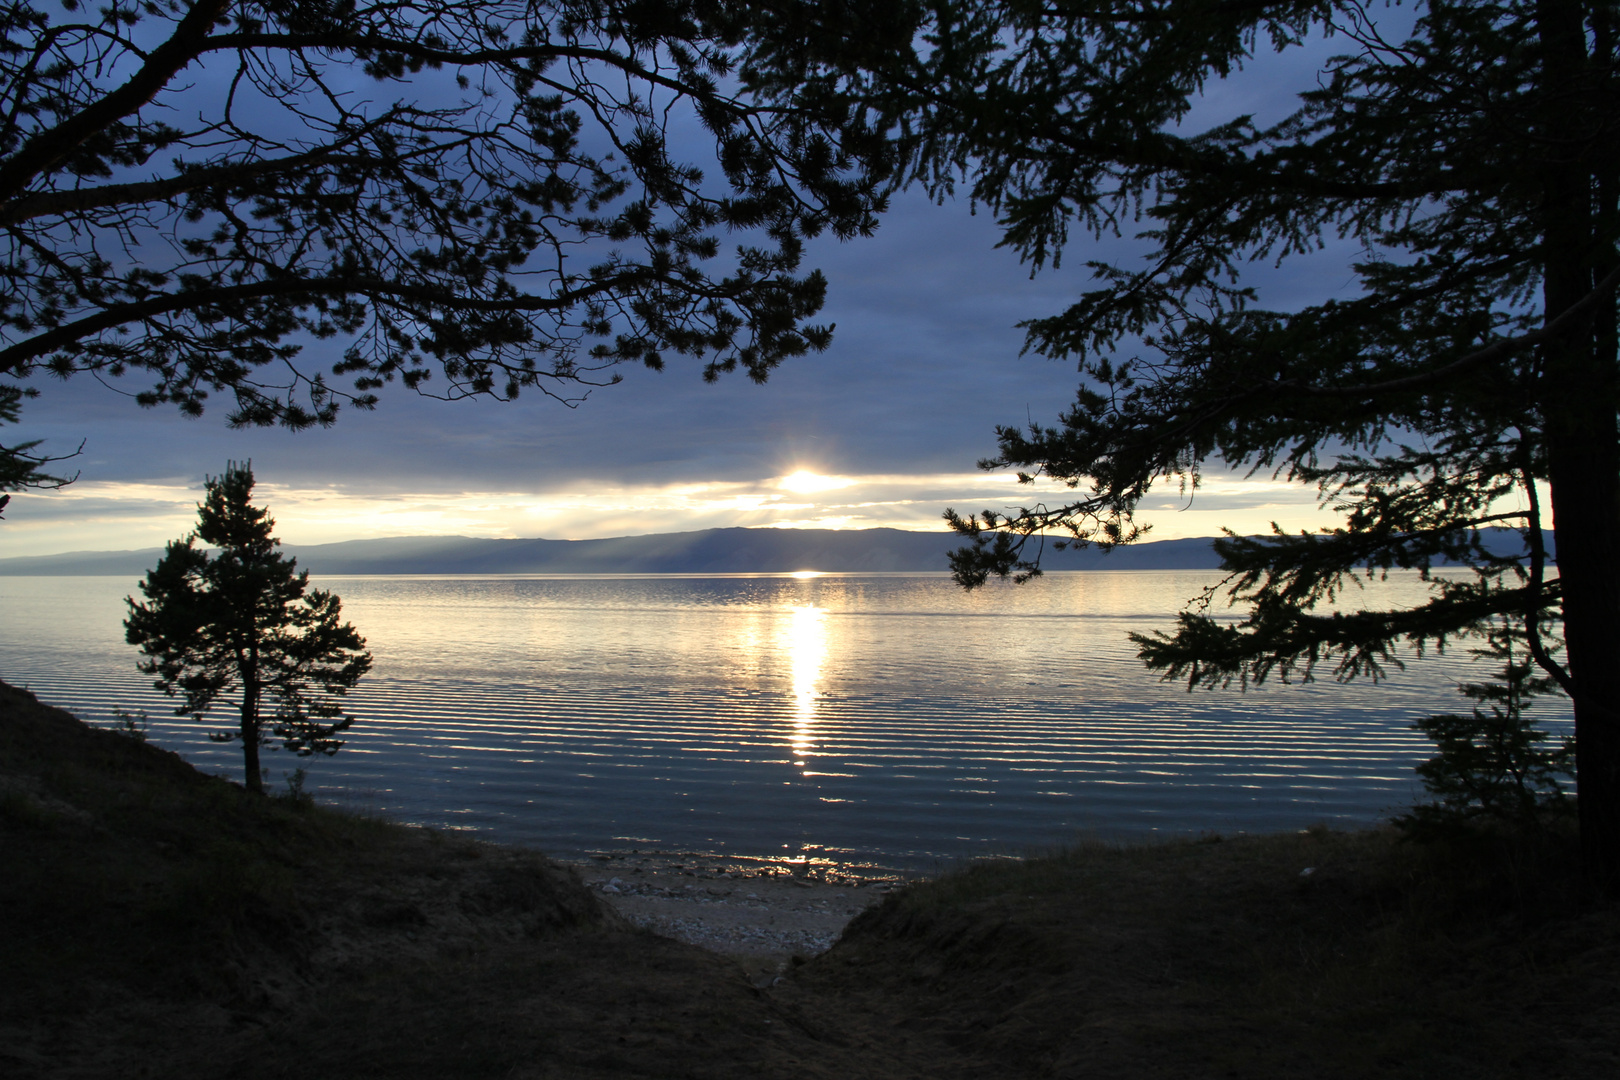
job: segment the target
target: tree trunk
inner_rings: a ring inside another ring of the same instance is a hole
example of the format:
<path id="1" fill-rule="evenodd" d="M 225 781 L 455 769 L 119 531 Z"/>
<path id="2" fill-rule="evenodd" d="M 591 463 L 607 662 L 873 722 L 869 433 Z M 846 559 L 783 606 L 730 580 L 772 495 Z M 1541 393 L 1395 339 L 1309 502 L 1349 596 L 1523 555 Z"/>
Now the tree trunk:
<path id="1" fill-rule="evenodd" d="M 1541 401 L 1563 605 L 1566 658 L 1575 689 L 1578 794 L 1583 864 L 1589 879 L 1608 891 L 1620 884 L 1620 658 L 1620 451 L 1616 421 L 1616 357 L 1611 337 L 1589 325 L 1544 346 Z M 1565 0 L 1544 0 L 1540 7 L 1548 101 L 1553 103 L 1545 127 L 1544 315 L 1550 321 L 1589 293 L 1608 239 L 1595 236 L 1590 112 L 1570 104 L 1583 101 L 1596 105 L 1589 80 L 1583 5 Z"/>
<path id="2" fill-rule="evenodd" d="M 1616 481 L 1614 408 L 1581 410 L 1586 415 L 1570 416 L 1576 408 L 1565 396 L 1565 414 L 1549 426 L 1549 464 L 1558 564 L 1564 593 L 1563 610 L 1567 662 L 1575 687 L 1578 799 L 1583 860 L 1589 876 L 1607 888 L 1620 883 L 1620 742 L 1616 738 L 1616 709 L 1620 702 L 1620 529 L 1620 485 Z"/>
<path id="3" fill-rule="evenodd" d="M 263 794 L 264 788 L 260 760 L 260 742 L 259 719 L 260 688 L 255 677 L 243 677 L 240 733 L 243 743 L 245 775 L 245 785 L 248 791 Z"/>

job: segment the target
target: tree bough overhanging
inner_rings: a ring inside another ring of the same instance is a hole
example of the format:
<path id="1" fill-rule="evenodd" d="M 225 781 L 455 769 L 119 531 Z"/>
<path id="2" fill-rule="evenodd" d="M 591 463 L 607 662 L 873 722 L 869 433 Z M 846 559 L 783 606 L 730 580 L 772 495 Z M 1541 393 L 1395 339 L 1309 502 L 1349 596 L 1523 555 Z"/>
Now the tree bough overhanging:
<path id="1" fill-rule="evenodd" d="M 369 408 L 390 381 L 442 397 L 515 396 L 528 387 L 572 402 L 626 361 L 658 368 L 672 355 L 700 359 L 707 379 L 739 367 L 761 382 L 781 360 L 826 347 L 830 329 L 810 322 L 824 301 L 825 280 L 800 270 L 803 240 L 827 230 L 845 237 L 870 231 L 881 206 L 885 140 L 846 118 L 793 100 L 757 101 L 744 93 L 759 14 L 752 5 L 706 0 L 645 3 L 610 0 L 426 0 L 396 5 L 352 0 L 115 0 L 97 8 L 23 0 L 0 8 L 0 376 L 95 374 L 137 380 L 136 400 L 199 414 L 214 395 L 224 395 L 231 424 L 303 426 L 332 423 L 341 402 Z M 303 359 L 300 351 L 328 339 L 345 342 L 339 359 Z"/>
<path id="2" fill-rule="evenodd" d="M 1167 0 L 1048 5 L 1008 0 L 964 0 L 913 7 L 912 48 L 873 52 L 840 14 L 825 14 L 804 55 L 780 66 L 784 96 L 808 79 L 824 95 L 857 102 L 898 138 L 903 178 L 942 198 L 961 193 L 997 214 L 1006 243 L 1038 270 L 1083 247 L 1077 238 L 1135 237 L 1140 261 L 1090 259 L 1092 282 L 1065 311 L 1024 323 L 1028 351 L 1077 361 L 1082 378 L 1075 403 L 1053 423 L 999 428 L 999 452 L 982 465 L 1064 482 L 1077 493 L 1063 504 L 948 518 L 972 542 L 952 557 L 959 582 L 1039 573 L 1039 542 L 1123 544 L 1141 533 L 1133 513 L 1151 486 L 1168 482 L 1195 493 L 1206 462 L 1313 484 L 1343 524 L 1320 535 L 1226 538 L 1217 545 L 1231 576 L 1165 634 L 1136 638 L 1145 661 L 1168 676 L 1207 686 L 1331 670 L 1338 678 L 1378 674 L 1411 646 L 1435 647 L 1508 618 L 1523 628 L 1529 654 L 1574 700 L 1583 855 L 1595 880 L 1620 883 L 1620 450 L 1616 434 L 1620 212 L 1620 81 L 1616 77 L 1618 4 L 1589 0 L 1370 5 L 1340 0 L 1214 4 Z M 1306 48 L 1324 57 L 1280 120 L 1218 113 L 1217 81 Z M 1263 285 L 1307 256 L 1352 251 L 1353 287 L 1284 308 L 1267 306 Z M 1431 593 L 1413 608 L 1325 614 L 1343 590 L 1393 568 L 1421 570 Z M 1248 614 L 1225 622 L 1208 607 L 1223 592 Z M 1429 573 L 1442 562 L 1472 566 L 1471 578 Z M 1562 663 L 1541 628 L 1563 636 Z"/>
<path id="3" fill-rule="evenodd" d="M 30 440 L 8 446 L 0 443 L 0 514 L 9 506 L 10 495 L 2 493 L 34 489 L 58 489 L 72 483 L 78 476 L 65 477 L 42 471 L 53 464 L 77 456 L 82 448 L 69 455 L 49 455 L 36 452 L 41 440 Z M 17 423 L 20 403 L 26 395 L 21 388 L 0 384 L 0 426 Z"/>

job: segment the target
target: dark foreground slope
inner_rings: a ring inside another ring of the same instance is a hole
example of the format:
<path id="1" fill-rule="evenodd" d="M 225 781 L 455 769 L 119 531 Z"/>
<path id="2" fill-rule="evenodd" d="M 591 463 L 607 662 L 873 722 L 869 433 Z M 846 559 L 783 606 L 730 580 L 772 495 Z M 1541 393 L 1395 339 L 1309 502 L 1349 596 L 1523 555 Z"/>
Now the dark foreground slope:
<path id="1" fill-rule="evenodd" d="M 841 945 L 797 980 L 795 994 L 838 998 L 845 1007 L 890 1014 L 901 1001 L 911 1029 L 996 1061 L 1003 1076 L 1117 1078 L 1250 1077 L 1356 1080 L 1363 1078 L 1620 1077 L 1620 911 L 1584 895 L 1568 864 L 1572 846 L 1551 836 L 1526 844 L 1480 840 L 1419 849 L 1382 832 L 1339 834 L 1313 830 L 1299 834 L 1123 848 L 1100 846 L 1027 862 L 973 868 L 892 896 L 848 927 Z"/>
<path id="2" fill-rule="evenodd" d="M 259 797 L 196 773 L 175 757 L 111 732 L 94 731 L 0 683 L 0 901 L 8 936 L 0 955 L 0 1076 L 11 1077 L 943 1077 L 1326 1077 L 1612 1077 L 1620 1074 L 1620 920 L 1613 905 L 1583 896 L 1555 837 L 1533 844 L 1412 848 L 1382 833 L 1297 835 L 1125 848 L 1093 845 L 1044 859 L 977 867 L 896 893 L 855 921 L 839 944 L 768 990 L 756 989 L 732 961 L 624 926 L 562 869 L 536 854 Z"/>
<path id="3" fill-rule="evenodd" d="M 8 937 L 0 953 L 0 1077 L 79 1077 L 861 1077 L 918 1076 L 899 1049 L 855 1021 L 825 1033 L 803 1014 L 757 991 L 733 962 L 632 928 L 612 916 L 572 875 L 537 854 L 250 795 L 235 785 L 199 775 L 177 757 L 111 732 L 95 730 L 0 683 L 0 903 Z"/>

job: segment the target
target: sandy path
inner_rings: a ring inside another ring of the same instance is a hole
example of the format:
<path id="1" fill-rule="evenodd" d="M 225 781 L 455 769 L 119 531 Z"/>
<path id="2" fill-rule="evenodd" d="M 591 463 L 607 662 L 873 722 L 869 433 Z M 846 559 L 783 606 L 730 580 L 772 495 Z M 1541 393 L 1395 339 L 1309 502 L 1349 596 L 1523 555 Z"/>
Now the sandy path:
<path id="1" fill-rule="evenodd" d="M 766 985 L 797 957 L 807 958 L 832 946 L 850 919 L 902 884 L 898 875 L 884 871 L 659 852 L 600 855 L 572 864 L 589 887 L 632 923 L 739 960 L 757 984 Z"/>

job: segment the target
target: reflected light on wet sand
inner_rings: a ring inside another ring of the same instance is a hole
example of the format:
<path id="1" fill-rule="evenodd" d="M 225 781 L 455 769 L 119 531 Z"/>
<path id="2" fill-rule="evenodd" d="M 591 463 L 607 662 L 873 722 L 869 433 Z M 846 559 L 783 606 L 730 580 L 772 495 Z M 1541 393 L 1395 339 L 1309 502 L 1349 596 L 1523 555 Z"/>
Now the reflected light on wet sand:
<path id="1" fill-rule="evenodd" d="M 797 755 L 808 754 L 814 747 L 815 724 L 819 681 L 826 656 L 826 610 L 810 605 L 792 605 L 788 610 L 788 618 L 783 625 L 781 645 L 790 657 L 795 711 L 792 750 Z"/>

